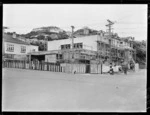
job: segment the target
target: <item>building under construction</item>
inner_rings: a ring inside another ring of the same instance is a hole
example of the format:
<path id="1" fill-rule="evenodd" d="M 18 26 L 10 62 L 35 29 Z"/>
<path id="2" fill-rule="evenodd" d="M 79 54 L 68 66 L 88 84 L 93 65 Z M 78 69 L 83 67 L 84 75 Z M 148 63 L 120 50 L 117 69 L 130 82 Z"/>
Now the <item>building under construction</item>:
<path id="1" fill-rule="evenodd" d="M 133 49 L 133 45 L 132 43 L 134 38 L 132 37 L 121 38 L 116 34 L 115 34 L 111 31 L 112 29 L 111 27 L 114 23 L 107 19 L 108 23 L 106 26 L 108 27 L 108 30 L 106 32 L 102 31 L 100 31 L 96 34 L 98 35 L 88 35 L 88 31 L 85 29 L 86 36 L 78 37 L 75 38 L 72 36 L 68 39 L 57 40 L 53 41 L 49 41 L 47 44 L 47 51 L 35 52 L 30 54 L 32 60 L 34 59 L 38 59 L 39 61 L 44 60 L 45 62 L 56 63 L 68 63 L 97 64 L 105 64 L 107 65 L 111 63 L 115 63 L 116 65 L 120 65 L 120 62 L 123 60 L 128 62 L 132 61 L 134 63 L 136 51 Z M 72 25 L 72 34 L 73 32 L 74 27 Z"/>

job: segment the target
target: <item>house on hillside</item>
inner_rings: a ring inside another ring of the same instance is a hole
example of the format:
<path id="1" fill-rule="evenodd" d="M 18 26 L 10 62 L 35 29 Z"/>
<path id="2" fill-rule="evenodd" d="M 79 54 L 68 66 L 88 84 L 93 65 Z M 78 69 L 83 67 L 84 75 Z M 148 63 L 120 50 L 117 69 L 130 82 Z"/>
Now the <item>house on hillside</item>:
<path id="1" fill-rule="evenodd" d="M 4 33 L 3 36 L 3 59 L 19 60 L 27 60 L 29 56 L 28 53 L 31 52 L 38 52 L 38 46 L 31 45 L 26 42 L 22 41 L 18 39 L 15 33 L 12 34 L 14 35 L 9 35 Z"/>

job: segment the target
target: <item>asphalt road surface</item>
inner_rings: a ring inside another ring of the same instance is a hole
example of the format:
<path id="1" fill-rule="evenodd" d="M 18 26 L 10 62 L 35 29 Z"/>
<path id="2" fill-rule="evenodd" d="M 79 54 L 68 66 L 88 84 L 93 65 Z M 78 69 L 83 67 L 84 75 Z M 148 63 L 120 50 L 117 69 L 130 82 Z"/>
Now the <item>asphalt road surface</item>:
<path id="1" fill-rule="evenodd" d="M 2 89 L 2 111 L 42 111 L 51 112 L 55 111 L 60 112 L 58 111 L 85 112 L 146 112 L 146 89 L 147 81 L 146 70 L 140 70 L 137 72 L 131 72 L 126 75 L 122 74 L 118 75 L 91 74 L 76 74 L 62 73 L 43 71 L 29 70 L 19 69 L 3 68 Z"/>

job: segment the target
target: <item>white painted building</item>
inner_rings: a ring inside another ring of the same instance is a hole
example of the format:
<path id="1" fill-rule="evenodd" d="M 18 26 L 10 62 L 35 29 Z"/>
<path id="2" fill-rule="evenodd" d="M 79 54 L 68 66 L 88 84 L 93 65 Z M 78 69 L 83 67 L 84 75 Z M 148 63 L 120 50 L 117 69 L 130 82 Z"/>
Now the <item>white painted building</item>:
<path id="1" fill-rule="evenodd" d="M 90 50 L 97 51 L 97 41 L 96 43 L 97 39 L 100 39 L 100 36 L 96 35 L 91 35 L 93 36 L 86 36 L 82 37 L 74 38 L 74 45 L 78 43 L 79 44 L 81 44 L 81 47 L 84 49 Z M 48 51 L 51 50 L 58 50 L 62 49 L 62 45 L 67 45 L 68 43 L 68 47 L 72 48 L 71 47 L 72 39 L 70 38 L 68 39 L 63 39 L 61 40 L 49 41 L 48 44 L 47 48 L 48 46 Z M 70 47 L 69 45 L 70 43 Z"/>
<path id="2" fill-rule="evenodd" d="M 82 44 L 82 49 L 93 50 L 93 51 L 97 51 L 97 41 L 100 41 L 106 44 L 110 44 L 108 45 L 112 44 L 110 45 L 123 48 L 128 47 L 130 47 L 130 44 L 128 42 L 117 40 L 119 39 L 111 39 L 111 44 L 108 38 L 102 35 L 92 35 L 90 36 L 86 36 L 74 38 L 74 44 Z M 62 49 L 62 45 L 66 45 L 67 48 L 67 43 L 69 48 L 70 47 L 71 48 L 72 40 L 71 38 L 68 39 L 64 39 L 60 40 L 50 41 L 48 43 L 48 51 L 51 50 L 58 50 Z M 69 43 L 71 45 L 69 46 Z"/>
<path id="3" fill-rule="evenodd" d="M 4 33 L 3 40 L 4 40 L 3 45 L 3 50 L 4 56 L 5 58 L 20 59 L 25 59 L 27 57 L 28 53 L 33 52 L 38 52 L 38 46 L 31 45 L 27 43 L 17 39 L 18 38 L 13 38 L 13 36 L 5 34 Z"/>

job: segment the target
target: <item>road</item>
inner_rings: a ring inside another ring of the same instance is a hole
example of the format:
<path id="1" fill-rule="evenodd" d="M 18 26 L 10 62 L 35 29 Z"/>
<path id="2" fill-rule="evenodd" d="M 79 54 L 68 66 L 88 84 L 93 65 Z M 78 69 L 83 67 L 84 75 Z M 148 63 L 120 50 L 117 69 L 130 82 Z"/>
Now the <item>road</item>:
<path id="1" fill-rule="evenodd" d="M 146 70 L 141 70 L 137 72 L 131 72 L 126 75 L 122 74 L 118 75 L 84 74 L 78 74 L 60 73 L 44 71 L 28 70 L 21 69 L 3 68 L 2 89 L 2 111 L 49 111 L 47 112 L 54 111 L 67 111 L 75 112 L 73 111 L 84 112 L 141 112 L 145 112 L 146 110 Z"/>

